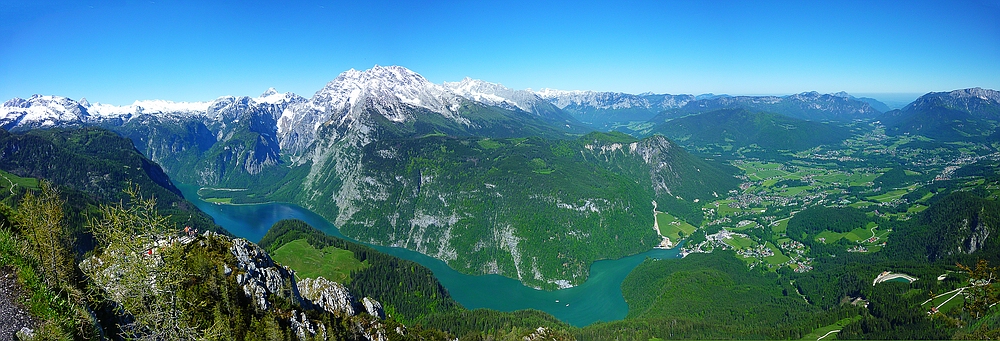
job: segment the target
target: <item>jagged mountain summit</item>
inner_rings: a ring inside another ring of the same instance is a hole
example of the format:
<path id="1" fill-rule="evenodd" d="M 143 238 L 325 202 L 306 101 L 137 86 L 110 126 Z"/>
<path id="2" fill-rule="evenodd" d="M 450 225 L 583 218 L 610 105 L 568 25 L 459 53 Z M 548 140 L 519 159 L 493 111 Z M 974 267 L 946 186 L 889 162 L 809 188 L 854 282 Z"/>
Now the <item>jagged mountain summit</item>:
<path id="1" fill-rule="evenodd" d="M 862 100 L 843 92 L 831 94 L 823 94 L 814 91 L 784 96 L 720 96 L 688 102 L 679 107 L 666 110 L 650 120 L 655 123 L 661 123 L 667 120 L 688 115 L 722 109 L 745 108 L 750 110 L 771 112 L 798 119 L 812 121 L 836 121 L 845 122 L 857 119 L 873 119 L 882 113 L 869 102 L 875 100 L 869 99 Z"/>
<path id="2" fill-rule="evenodd" d="M 547 111 L 552 110 L 550 105 L 540 96 L 528 90 L 514 90 L 497 83 L 492 83 L 467 77 L 458 82 L 444 82 L 443 86 L 466 98 L 493 105 L 505 107 L 511 109 L 515 108 L 532 113 L 538 113 L 543 110 Z"/>
<path id="3" fill-rule="evenodd" d="M 957 110 L 965 111 L 987 119 L 1000 119 L 1000 91 L 989 89 L 984 89 L 976 88 L 961 89 L 948 92 L 932 92 L 922 96 L 901 110 L 906 111 L 921 110 L 936 106 L 942 106 Z"/>
<path id="4" fill-rule="evenodd" d="M 77 102 L 65 97 L 55 96 L 45 96 L 36 94 L 27 99 L 15 98 L 4 102 L 0 109 L 0 127 L 7 130 L 18 127 L 27 128 L 48 127 L 81 121 L 89 117 L 88 110 Z"/>
<path id="5" fill-rule="evenodd" d="M 879 121 L 886 127 L 887 134 L 903 134 L 920 135 L 944 141 L 991 138 L 995 140 L 1000 134 L 996 128 L 996 122 L 1000 120 L 1000 91 L 977 88 L 972 88 L 943 92 L 933 92 L 922 96 L 902 109 L 890 111 L 879 117 Z"/>
<path id="6" fill-rule="evenodd" d="M 67 97 L 47 95 L 34 95 L 27 99 L 16 98 L 6 101 L 0 108 L 0 127 L 7 130 L 28 129 L 32 128 L 105 123 L 112 121 L 123 123 L 145 114 L 164 117 L 177 117 L 200 116 L 215 118 L 223 118 L 217 112 L 233 101 L 242 101 L 250 105 L 285 105 L 303 100 L 300 96 L 290 93 L 279 94 L 272 88 L 257 98 L 225 96 L 212 101 L 202 102 L 176 102 L 164 100 L 138 100 L 130 105 L 120 106 L 98 103 L 91 103 L 84 98 L 77 102 Z"/>
<path id="7" fill-rule="evenodd" d="M 590 123 L 593 127 L 608 128 L 636 121 L 647 121 L 662 111 L 681 107 L 690 102 L 697 100 L 701 96 L 644 93 L 637 95 L 615 92 L 581 91 L 569 91 L 550 89 L 545 88 L 535 92 L 540 97 L 584 122 Z"/>
<path id="8" fill-rule="evenodd" d="M 822 121 L 849 121 L 855 119 L 870 119 L 883 112 L 879 108 L 888 109 L 883 103 L 869 98 L 856 98 L 844 92 L 829 94 L 821 94 L 817 92 L 806 92 L 785 96 L 737 96 L 706 94 L 696 96 L 683 94 L 679 95 L 645 93 L 637 95 L 615 92 L 579 91 L 568 91 L 549 89 L 543 89 L 535 93 L 579 120 L 597 128 L 611 130 L 647 121 L 657 124 L 667 120 L 687 115 L 723 109 L 744 108 L 752 110 L 773 112 L 798 119 Z"/>

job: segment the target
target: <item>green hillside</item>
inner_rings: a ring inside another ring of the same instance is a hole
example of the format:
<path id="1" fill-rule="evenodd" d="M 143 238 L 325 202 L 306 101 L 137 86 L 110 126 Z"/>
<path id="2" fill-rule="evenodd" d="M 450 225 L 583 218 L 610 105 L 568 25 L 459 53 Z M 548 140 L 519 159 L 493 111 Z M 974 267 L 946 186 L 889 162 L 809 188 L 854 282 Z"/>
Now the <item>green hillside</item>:
<path id="1" fill-rule="evenodd" d="M 157 199 L 158 210 L 161 214 L 169 215 L 174 223 L 180 226 L 188 225 L 203 230 L 211 230 L 226 233 L 213 223 L 209 217 L 181 197 L 179 192 L 162 169 L 137 151 L 129 140 L 101 128 L 85 128 L 68 130 L 57 129 L 28 131 L 23 133 L 0 132 L 0 169 L 16 176 L 46 180 L 67 190 L 66 194 L 77 197 L 70 204 L 81 208 L 98 203 L 128 201 L 127 195 L 123 192 L 131 183 L 142 189 L 143 193 Z M 0 199 L 12 192 L 0 193 Z"/>
<path id="2" fill-rule="evenodd" d="M 429 269 L 419 264 L 382 253 L 372 248 L 328 235 L 299 220 L 283 220 L 273 226 L 259 244 L 273 254 L 280 254 L 282 250 L 311 248 L 341 253 L 344 257 L 321 264 L 329 268 L 351 267 L 348 280 L 345 284 L 354 295 L 371 297 L 381 302 L 389 314 L 409 326 L 418 326 L 445 331 L 455 336 L 470 337 L 497 337 L 502 339 L 517 338 L 539 327 L 551 328 L 557 335 L 568 337 L 570 326 L 543 312 L 531 310 L 501 312 L 485 309 L 467 310 L 453 300 L 433 275 Z M 316 267 L 301 263 L 284 263 L 304 277 L 310 277 L 301 273 Z"/>
<path id="3" fill-rule="evenodd" d="M 896 110 L 888 112 L 880 117 L 880 122 L 885 125 L 887 134 L 900 135 L 906 134 L 913 135 L 920 135 L 939 140 L 948 141 L 981 140 L 995 131 L 996 121 L 987 120 L 976 116 L 965 111 L 941 106 L 909 108 L 907 110 Z"/>
<path id="4" fill-rule="evenodd" d="M 357 149 L 345 144 L 330 151 L 337 154 L 321 165 L 292 169 L 285 179 L 273 182 L 282 187 L 262 188 L 259 197 L 298 203 L 332 220 L 344 234 L 373 244 L 403 246 L 444 260 L 460 271 L 473 274 L 496 273 L 520 280 L 528 285 L 549 289 L 562 285 L 583 283 L 592 262 L 647 251 L 661 240 L 652 228 L 654 199 L 659 209 L 697 225 L 703 219 L 700 207 L 693 200 L 712 198 L 737 186 L 730 166 L 713 164 L 692 156 L 666 139 L 658 136 L 639 140 L 620 133 L 593 133 L 576 140 L 466 138 L 431 136 L 413 139 L 379 140 Z M 232 199 L 234 203 L 252 199 L 243 194 Z"/>
<path id="5" fill-rule="evenodd" d="M 662 134 L 681 144 L 710 153 L 718 153 L 735 150 L 752 145 L 756 145 L 772 152 L 784 150 L 793 151 L 805 150 L 820 145 L 838 144 L 851 135 L 850 130 L 831 124 L 801 120 L 777 114 L 738 108 L 711 111 L 675 119 L 659 124 L 650 132 Z"/>

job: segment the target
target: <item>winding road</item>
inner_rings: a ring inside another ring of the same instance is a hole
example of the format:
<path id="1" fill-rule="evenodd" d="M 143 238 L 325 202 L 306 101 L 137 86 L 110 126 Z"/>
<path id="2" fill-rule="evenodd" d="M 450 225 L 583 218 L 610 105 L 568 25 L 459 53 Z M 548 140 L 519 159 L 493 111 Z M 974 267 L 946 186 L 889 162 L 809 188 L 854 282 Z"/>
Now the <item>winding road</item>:
<path id="1" fill-rule="evenodd" d="M 817 341 L 822 339 L 828 336 L 833 333 L 836 333 L 842 330 L 833 330 L 826 333 L 826 334 L 817 338 Z"/>

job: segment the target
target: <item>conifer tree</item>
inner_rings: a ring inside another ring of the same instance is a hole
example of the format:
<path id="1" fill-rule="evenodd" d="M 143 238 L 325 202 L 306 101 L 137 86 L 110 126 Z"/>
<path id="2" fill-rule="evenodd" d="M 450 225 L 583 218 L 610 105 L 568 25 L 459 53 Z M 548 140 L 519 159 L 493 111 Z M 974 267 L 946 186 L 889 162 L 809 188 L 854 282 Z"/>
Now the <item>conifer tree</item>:
<path id="1" fill-rule="evenodd" d="M 129 338 L 152 340 L 185 340 L 198 338 L 197 330 L 190 325 L 177 293 L 180 289 L 186 275 L 178 259 L 183 250 L 179 243 L 175 243 L 166 217 L 161 216 L 155 211 L 156 204 L 155 199 L 141 199 L 137 186 L 129 186 L 126 192 L 131 199 L 128 205 L 102 205 L 100 209 L 100 219 L 93 220 L 88 224 L 103 250 L 99 256 L 81 267 L 92 280 L 97 290 L 119 305 L 135 321 L 121 327 Z"/>
<path id="2" fill-rule="evenodd" d="M 63 291 L 68 283 L 73 283 L 73 263 L 67 245 L 71 242 L 65 227 L 63 207 L 65 202 L 60 198 L 58 190 L 51 183 L 44 181 L 41 184 L 41 192 L 36 194 L 31 191 L 27 192 L 17 211 L 16 220 L 28 240 L 32 253 L 40 263 L 40 270 L 46 284 L 50 289 Z"/>

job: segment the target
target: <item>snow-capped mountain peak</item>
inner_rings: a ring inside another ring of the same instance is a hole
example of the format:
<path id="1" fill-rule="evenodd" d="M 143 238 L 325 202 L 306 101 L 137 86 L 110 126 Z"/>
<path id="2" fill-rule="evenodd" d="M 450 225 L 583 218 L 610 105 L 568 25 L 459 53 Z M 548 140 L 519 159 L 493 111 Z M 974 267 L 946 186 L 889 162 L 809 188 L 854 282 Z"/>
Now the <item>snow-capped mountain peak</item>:
<path id="1" fill-rule="evenodd" d="M 14 98 L 5 102 L 0 108 L 0 127 L 7 129 L 16 126 L 37 126 L 46 127 L 68 122 L 78 122 L 88 117 L 88 110 L 75 101 L 66 97 L 56 96 L 45 96 L 36 94 L 27 99 Z"/>
<path id="2" fill-rule="evenodd" d="M 398 66 L 384 66 L 375 65 L 372 69 L 361 71 L 351 69 L 342 73 L 313 96 L 311 102 L 328 110 L 338 112 L 347 111 L 369 101 L 385 110 L 386 118 L 398 122 L 406 120 L 405 115 L 398 115 L 393 108 L 386 107 L 401 103 L 430 110 L 448 116 L 452 116 L 449 107 L 456 103 L 454 96 L 441 86 L 429 82 L 422 76 L 404 67 Z"/>
<path id="3" fill-rule="evenodd" d="M 305 99 L 298 95 L 290 92 L 282 93 L 277 92 L 275 88 L 271 87 L 266 91 L 258 97 L 252 100 L 258 103 L 273 104 L 277 105 L 287 103 L 304 101 Z"/>
<path id="4" fill-rule="evenodd" d="M 569 91 L 544 88 L 534 93 L 561 109 L 569 107 L 588 107 L 603 110 L 611 110 L 637 108 L 647 109 L 656 111 L 671 108 L 681 107 L 695 98 L 690 95 L 677 95 L 645 93 L 640 95 L 636 95 L 617 92 L 606 92 L 574 90 Z"/>
<path id="5" fill-rule="evenodd" d="M 261 95 L 258 97 L 263 98 L 273 95 L 278 94 L 278 93 L 274 87 L 270 87 Z"/>
<path id="6" fill-rule="evenodd" d="M 122 106 L 118 106 L 100 103 L 89 104 L 88 111 L 91 115 L 102 118 L 130 117 L 145 114 L 173 114 L 190 115 L 203 114 L 213 102 L 176 102 L 164 100 L 137 100 L 130 105 Z"/>
<path id="7" fill-rule="evenodd" d="M 509 109 L 518 109 L 528 112 L 534 113 L 537 103 L 543 99 L 531 91 L 525 90 L 514 90 L 506 87 L 501 84 L 488 82 L 467 77 L 459 82 L 443 82 L 444 87 L 467 99 L 490 105 L 505 107 Z"/>

